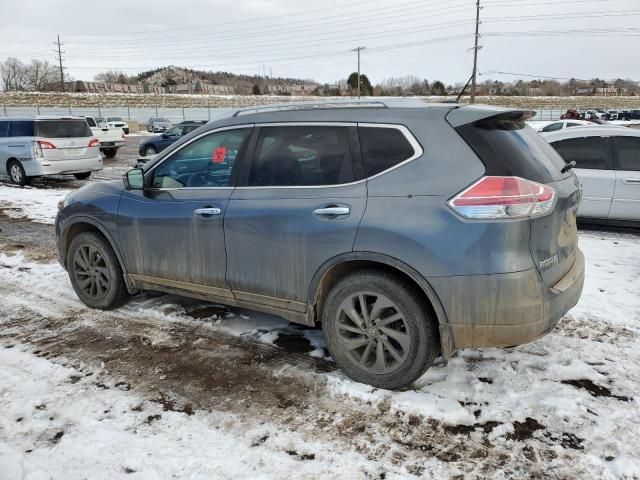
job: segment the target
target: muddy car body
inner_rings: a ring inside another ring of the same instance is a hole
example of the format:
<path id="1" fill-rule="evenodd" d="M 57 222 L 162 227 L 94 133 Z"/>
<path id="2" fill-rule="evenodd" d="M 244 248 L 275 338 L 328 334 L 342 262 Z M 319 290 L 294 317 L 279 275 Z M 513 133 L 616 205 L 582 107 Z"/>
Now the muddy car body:
<path id="1" fill-rule="evenodd" d="M 550 331 L 581 296 L 585 261 L 577 245 L 575 214 L 580 201 L 579 183 L 560 157 L 534 130 L 524 124 L 530 113 L 490 107 L 376 102 L 247 109 L 205 126 L 177 141 L 141 169 L 130 170 L 121 182 L 93 184 L 70 194 L 61 205 L 56 224 L 59 255 L 81 300 L 96 308 L 113 308 L 125 302 L 128 295 L 145 289 L 170 292 L 272 313 L 306 325 L 322 324 L 329 350 L 340 367 L 352 378 L 385 388 L 400 388 L 419 378 L 439 353 L 446 357 L 459 348 L 510 346 L 532 341 Z"/>

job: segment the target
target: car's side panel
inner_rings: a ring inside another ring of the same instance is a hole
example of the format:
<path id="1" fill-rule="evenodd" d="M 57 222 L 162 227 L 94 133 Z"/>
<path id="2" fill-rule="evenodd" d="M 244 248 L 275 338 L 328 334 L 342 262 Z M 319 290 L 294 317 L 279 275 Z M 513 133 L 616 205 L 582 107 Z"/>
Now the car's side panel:
<path id="1" fill-rule="evenodd" d="M 585 169 L 576 168 L 575 172 L 580 182 L 583 192 L 583 199 L 578 211 L 578 217 L 600 218 L 607 219 L 611 207 L 615 184 L 615 174 L 613 170 Z"/>

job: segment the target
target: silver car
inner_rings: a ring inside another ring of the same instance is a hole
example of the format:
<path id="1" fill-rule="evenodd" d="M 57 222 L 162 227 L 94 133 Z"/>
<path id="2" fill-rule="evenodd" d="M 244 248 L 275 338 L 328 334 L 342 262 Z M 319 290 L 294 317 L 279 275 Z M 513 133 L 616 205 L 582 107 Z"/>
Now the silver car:
<path id="1" fill-rule="evenodd" d="M 584 198 L 577 215 L 584 219 L 593 219 L 617 222 L 622 221 L 640 221 L 640 131 L 620 126 L 590 126 L 566 129 L 542 135 L 560 154 L 567 163 L 575 161 L 575 170 L 582 185 Z"/>
<path id="2" fill-rule="evenodd" d="M 12 182 L 19 185 L 25 185 L 34 177 L 57 174 L 72 174 L 78 179 L 87 179 L 93 171 L 101 170 L 103 166 L 99 142 L 93 135 L 85 119 L 81 117 L 25 116 L 12 116 L 10 117 L 0 117 L 0 166 L 7 174 Z"/>
<path id="3" fill-rule="evenodd" d="M 150 117 L 147 123 L 147 131 L 154 133 L 159 132 L 163 132 L 167 130 L 172 127 L 172 123 L 168 119 L 160 117 Z"/>

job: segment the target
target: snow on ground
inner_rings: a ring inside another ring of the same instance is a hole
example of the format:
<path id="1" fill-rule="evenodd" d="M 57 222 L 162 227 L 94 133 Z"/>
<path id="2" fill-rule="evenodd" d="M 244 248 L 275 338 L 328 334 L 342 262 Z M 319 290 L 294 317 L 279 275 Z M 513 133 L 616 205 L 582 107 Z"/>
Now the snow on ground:
<path id="1" fill-rule="evenodd" d="M 15 218 L 27 218 L 42 223 L 53 224 L 57 211 L 57 204 L 59 200 L 64 198 L 72 190 L 68 189 L 53 189 L 33 188 L 27 187 L 23 188 L 0 185 L 0 210 L 10 217 Z"/>

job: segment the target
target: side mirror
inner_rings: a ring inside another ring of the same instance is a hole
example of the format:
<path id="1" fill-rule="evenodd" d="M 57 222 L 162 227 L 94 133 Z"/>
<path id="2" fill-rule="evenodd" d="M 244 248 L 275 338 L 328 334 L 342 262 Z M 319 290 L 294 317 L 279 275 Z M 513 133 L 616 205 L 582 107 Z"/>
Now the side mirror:
<path id="1" fill-rule="evenodd" d="M 165 139 L 168 138 L 169 138 L 169 135 L 167 133 L 163 133 L 162 132 L 161 137 Z"/>
<path id="2" fill-rule="evenodd" d="M 123 176 L 124 183 L 127 190 L 142 190 L 144 187 L 144 173 L 142 168 L 135 168 L 126 172 Z"/>

